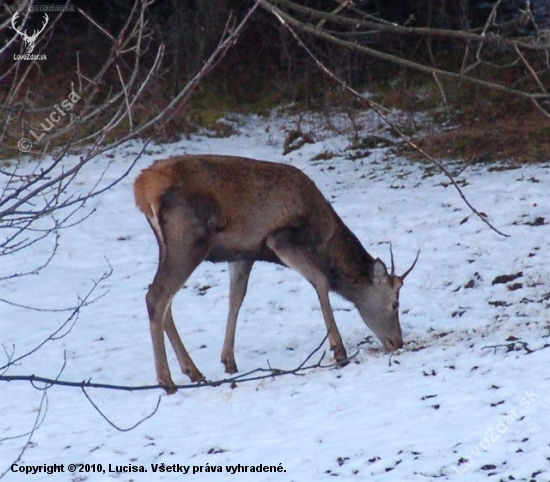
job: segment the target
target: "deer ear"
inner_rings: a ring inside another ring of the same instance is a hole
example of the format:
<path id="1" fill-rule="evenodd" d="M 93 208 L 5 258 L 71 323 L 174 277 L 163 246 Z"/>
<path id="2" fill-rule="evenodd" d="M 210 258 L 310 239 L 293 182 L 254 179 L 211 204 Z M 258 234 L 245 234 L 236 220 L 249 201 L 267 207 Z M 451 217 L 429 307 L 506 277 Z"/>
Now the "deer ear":
<path id="1" fill-rule="evenodd" d="M 371 278 L 374 284 L 379 284 L 382 282 L 388 277 L 388 273 L 385 265 L 380 259 L 376 259 L 373 264 L 371 268 Z"/>

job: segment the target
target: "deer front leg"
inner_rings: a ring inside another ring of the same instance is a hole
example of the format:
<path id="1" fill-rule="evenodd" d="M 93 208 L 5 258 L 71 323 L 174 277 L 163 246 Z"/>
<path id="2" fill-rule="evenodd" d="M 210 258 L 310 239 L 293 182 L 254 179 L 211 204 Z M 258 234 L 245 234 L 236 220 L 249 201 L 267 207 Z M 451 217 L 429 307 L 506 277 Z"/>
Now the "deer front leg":
<path id="1" fill-rule="evenodd" d="M 316 266 L 306 248 L 301 246 L 296 246 L 288 243 L 285 231 L 271 235 L 267 240 L 267 245 L 275 252 L 282 262 L 299 273 L 313 285 L 317 293 L 320 303 L 327 331 L 330 347 L 333 352 L 335 360 L 339 365 L 345 365 L 349 362 L 343 342 L 335 321 L 329 298 L 329 288 L 328 281 L 322 271 Z"/>
<path id="2" fill-rule="evenodd" d="M 234 347 L 237 317 L 246 293 L 250 273 L 253 265 L 253 261 L 246 261 L 229 262 L 230 284 L 229 309 L 225 338 L 221 356 L 221 360 L 225 367 L 225 372 L 229 374 L 237 373 L 237 368 L 234 356 Z"/>

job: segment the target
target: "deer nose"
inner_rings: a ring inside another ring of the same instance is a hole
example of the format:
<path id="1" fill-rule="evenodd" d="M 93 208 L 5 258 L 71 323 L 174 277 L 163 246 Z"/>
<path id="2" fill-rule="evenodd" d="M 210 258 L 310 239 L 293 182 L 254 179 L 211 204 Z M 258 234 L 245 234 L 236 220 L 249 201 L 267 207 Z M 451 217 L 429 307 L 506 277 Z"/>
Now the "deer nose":
<path id="1" fill-rule="evenodd" d="M 398 349 L 403 347 L 403 341 L 401 337 L 400 337 L 396 339 L 390 338 L 386 338 L 384 345 L 387 351 L 394 351 Z"/>

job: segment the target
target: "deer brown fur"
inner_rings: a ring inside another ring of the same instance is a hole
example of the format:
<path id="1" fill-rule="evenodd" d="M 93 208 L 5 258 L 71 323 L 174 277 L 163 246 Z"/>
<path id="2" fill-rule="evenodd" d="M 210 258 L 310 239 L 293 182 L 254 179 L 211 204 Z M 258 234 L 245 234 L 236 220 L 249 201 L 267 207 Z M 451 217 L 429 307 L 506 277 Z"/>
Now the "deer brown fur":
<path id="1" fill-rule="evenodd" d="M 164 331 L 172 344 L 182 371 L 196 382 L 203 378 L 184 347 L 175 327 L 171 311 L 172 298 L 202 261 L 229 261 L 230 283 L 229 310 L 222 360 L 228 373 L 235 373 L 234 344 L 237 316 L 246 292 L 250 272 L 254 261 L 267 261 L 282 264 L 294 269 L 311 282 L 318 294 L 331 348 L 338 363 L 346 364 L 347 355 L 330 306 L 329 291 L 335 291 L 356 305 L 363 319 L 388 350 L 400 348 L 403 344 L 398 315 L 398 297 L 403 281 L 414 265 L 402 276 L 394 275 L 393 263 L 389 274 L 383 262 L 370 256 L 340 218 L 313 182 L 301 170 L 288 165 L 227 156 L 201 155 L 187 155 L 159 161 L 143 171 L 135 181 L 134 190 L 137 205 L 147 218 L 156 236 L 159 246 L 159 267 L 146 296 L 158 381 L 170 394 L 177 390 L 169 372 L 164 343 Z"/>

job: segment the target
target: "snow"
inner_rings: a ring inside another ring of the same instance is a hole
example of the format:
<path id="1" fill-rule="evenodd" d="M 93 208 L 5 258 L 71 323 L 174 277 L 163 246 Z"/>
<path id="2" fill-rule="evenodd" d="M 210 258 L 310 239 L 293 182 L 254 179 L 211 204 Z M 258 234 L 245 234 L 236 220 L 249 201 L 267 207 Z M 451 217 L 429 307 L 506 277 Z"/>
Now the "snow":
<path id="1" fill-rule="evenodd" d="M 103 296 L 85 308 L 70 331 L 13 366 L 5 374 L 42 376 L 66 380 L 143 386 L 156 383 L 144 295 L 157 267 L 157 248 L 151 231 L 133 203 L 132 182 L 139 171 L 155 160 L 183 153 L 217 153 L 290 163 L 304 170 L 318 185 L 371 254 L 389 262 L 388 241 L 392 243 L 399 273 L 407 269 L 420 248 L 420 259 L 401 292 L 401 319 L 406 347 L 389 356 L 348 303 L 334 294 L 332 301 L 337 322 L 349 353 L 358 353 L 346 368 L 318 368 L 301 373 L 231 385 L 186 389 L 168 397 L 159 390 L 128 392 L 89 388 L 86 392 L 104 415 L 119 428 L 129 428 L 153 412 L 160 396 L 159 410 L 133 430 L 119 431 L 106 421 L 78 388 L 53 386 L 47 390 L 47 410 L 17 468 L 64 464 L 64 473 L 27 475 L 10 471 L 34 424 L 43 392 L 24 382 L 1 382 L 1 419 L 0 474 L 7 470 L 5 480 L 120 481 L 172 480 L 186 476 L 194 480 L 293 481 L 351 480 L 410 481 L 550 480 L 550 255 L 550 163 L 503 169 L 500 164 L 471 166 L 459 175 L 466 197 L 508 238 L 497 235 L 471 213 L 445 177 L 427 166 L 392 155 L 388 147 L 373 148 L 361 159 L 349 160 L 348 135 L 309 124 L 315 142 L 282 156 L 285 133 L 294 120 L 275 114 L 269 118 L 234 117 L 239 134 L 225 139 L 196 135 L 173 144 L 150 146 L 130 176 L 86 207 L 97 211 L 87 220 L 62 233 L 59 255 L 37 276 L 11 279 L 3 283 L 1 297 L 19 304 L 54 309 L 73 306 L 110 267 L 113 275 L 101 281 L 95 296 Z M 300 365 L 324 338 L 324 325 L 317 299 L 309 284 L 292 271 L 273 265 L 256 263 L 237 327 L 236 360 L 241 372 L 270 367 L 290 370 Z M 226 378 L 219 360 L 224 335 L 228 293 L 228 274 L 225 264 L 201 264 L 174 301 L 174 317 L 185 344 L 200 370 L 211 380 Z M 19 356 L 33 348 L 59 327 L 68 313 L 31 311 L 2 303 L 1 338 L 4 349 Z M 35 266 L 44 255 L 43 245 L 3 260 L 4 274 Z M 136 141 L 119 148 L 104 183 L 122 173 L 142 146 Z M 100 158 L 72 188 L 78 190 L 93 185 L 108 159 Z M 69 473 L 68 464 L 102 464 L 103 472 Z M 154 472 L 152 464 L 178 465 L 189 473 Z M 169 361 L 175 383 L 187 383 L 170 351 Z M 109 472 L 109 467 L 146 467 L 147 473 Z M 492 283 L 498 276 L 523 272 L 512 282 Z M 261 464 L 281 468 L 282 472 L 250 472 Z M 323 152 L 336 153 L 332 160 L 311 160 Z M 247 473 L 235 472 L 237 464 L 248 467 Z M 323 365 L 330 363 L 327 345 Z M 0 366 L 7 362 L 6 353 L 1 353 Z"/>

